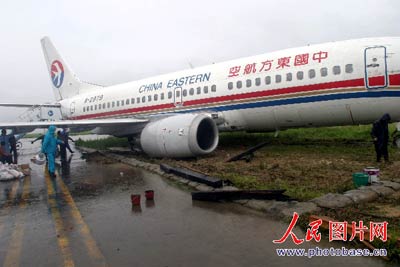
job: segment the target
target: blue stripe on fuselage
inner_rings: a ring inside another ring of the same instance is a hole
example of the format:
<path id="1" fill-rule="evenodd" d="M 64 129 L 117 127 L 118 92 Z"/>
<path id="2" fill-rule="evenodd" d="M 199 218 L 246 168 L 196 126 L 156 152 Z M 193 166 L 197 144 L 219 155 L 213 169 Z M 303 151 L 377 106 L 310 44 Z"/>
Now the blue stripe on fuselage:
<path id="1" fill-rule="evenodd" d="M 303 97 L 285 98 L 286 99 L 256 101 L 236 104 L 216 106 L 212 107 L 204 107 L 195 109 L 191 109 L 175 111 L 163 113 L 163 114 L 178 113 L 184 113 L 206 111 L 227 111 L 245 109 L 266 107 L 308 103 L 317 102 L 348 99 L 367 98 L 395 97 L 400 97 L 400 91 L 384 91 L 374 92 L 367 91 L 363 92 L 345 93 L 332 94 L 320 95 Z M 399 109 L 400 107 L 400 101 L 399 103 Z"/>

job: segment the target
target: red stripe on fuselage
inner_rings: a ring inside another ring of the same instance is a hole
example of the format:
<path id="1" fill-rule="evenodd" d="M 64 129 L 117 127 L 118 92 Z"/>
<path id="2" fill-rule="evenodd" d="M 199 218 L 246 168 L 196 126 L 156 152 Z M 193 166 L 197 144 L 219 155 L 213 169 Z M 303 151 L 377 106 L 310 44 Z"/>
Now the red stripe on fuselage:
<path id="1" fill-rule="evenodd" d="M 365 86 L 365 82 L 364 78 L 350 80 L 339 81 L 308 85 L 291 87 L 245 93 L 239 94 L 234 94 L 223 96 L 184 101 L 184 107 L 195 107 L 199 105 L 223 102 L 228 101 L 251 99 L 270 96 L 285 95 L 304 92 L 323 90 L 346 88 L 363 87 Z M 165 104 L 162 104 L 150 106 L 146 106 L 121 110 L 84 115 L 70 118 L 75 120 L 84 119 L 89 119 L 120 115 L 123 115 L 147 111 L 160 111 L 166 109 L 170 109 L 175 107 L 174 103 L 169 103 Z M 400 74 L 389 75 L 390 86 L 400 85 Z M 237 91 L 243 90 L 235 88 L 231 92 Z M 373 78 L 379 79 L 379 77 L 375 77 Z"/>

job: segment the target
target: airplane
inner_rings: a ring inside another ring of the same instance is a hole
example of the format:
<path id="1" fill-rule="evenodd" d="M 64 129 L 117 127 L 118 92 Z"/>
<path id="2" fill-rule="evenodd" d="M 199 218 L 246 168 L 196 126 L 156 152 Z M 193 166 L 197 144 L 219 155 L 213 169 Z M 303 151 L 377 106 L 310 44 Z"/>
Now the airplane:
<path id="1" fill-rule="evenodd" d="M 147 154 L 154 157 L 169 157 L 173 158 L 194 157 L 208 154 L 214 151 L 218 144 L 219 132 L 228 131 L 243 131 L 254 132 L 277 131 L 291 128 L 370 124 L 386 113 L 390 113 L 393 121 L 400 121 L 400 37 L 388 37 L 357 39 L 320 44 L 288 49 L 229 61 L 167 74 L 122 84 L 105 87 L 84 83 L 75 75 L 56 49 L 48 37 L 44 37 L 41 41 L 56 101 L 48 106 L 60 107 L 63 120 L 54 122 L 22 122 L 0 123 L 0 128 L 9 128 L 17 132 L 25 132 L 51 125 L 79 130 L 91 128 L 95 134 L 107 134 L 119 137 L 127 137 L 132 146 L 138 146 Z M 0 106 L 11 105 L 3 102 Z"/>

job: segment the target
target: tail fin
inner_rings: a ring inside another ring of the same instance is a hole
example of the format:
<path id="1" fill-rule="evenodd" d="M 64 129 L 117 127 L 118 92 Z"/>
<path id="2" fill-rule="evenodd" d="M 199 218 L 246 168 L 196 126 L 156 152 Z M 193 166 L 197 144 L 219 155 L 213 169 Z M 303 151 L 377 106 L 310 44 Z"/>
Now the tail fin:
<path id="1" fill-rule="evenodd" d="M 50 76 L 52 84 L 54 94 L 57 101 L 68 98 L 72 97 L 79 94 L 88 89 L 92 89 L 97 86 L 84 83 L 80 81 L 78 77 L 74 74 L 58 52 L 51 41 L 48 37 L 41 38 L 41 43 Z"/>

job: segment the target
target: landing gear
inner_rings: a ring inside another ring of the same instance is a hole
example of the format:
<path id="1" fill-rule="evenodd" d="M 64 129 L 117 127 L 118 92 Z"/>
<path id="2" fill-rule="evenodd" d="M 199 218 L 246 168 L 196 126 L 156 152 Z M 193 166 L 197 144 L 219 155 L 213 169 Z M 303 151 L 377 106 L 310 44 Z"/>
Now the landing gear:
<path id="1" fill-rule="evenodd" d="M 135 154 L 139 154 L 143 152 L 142 151 L 140 147 L 140 143 L 137 138 L 138 137 L 133 136 L 129 136 L 128 139 L 129 146 L 131 151 L 135 153 Z"/>
<path id="2" fill-rule="evenodd" d="M 134 138 L 131 136 L 129 136 L 128 139 L 128 141 L 131 151 L 136 151 Z"/>

